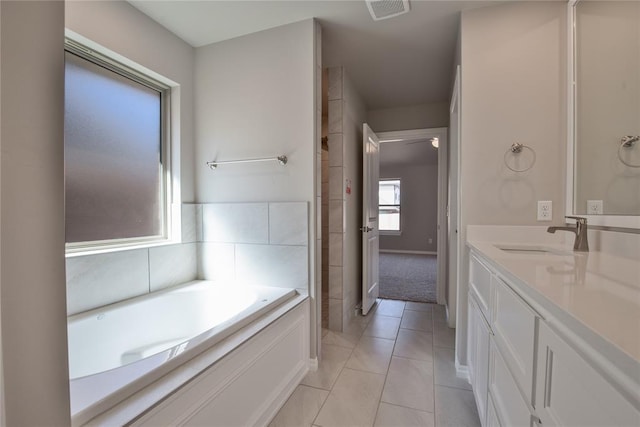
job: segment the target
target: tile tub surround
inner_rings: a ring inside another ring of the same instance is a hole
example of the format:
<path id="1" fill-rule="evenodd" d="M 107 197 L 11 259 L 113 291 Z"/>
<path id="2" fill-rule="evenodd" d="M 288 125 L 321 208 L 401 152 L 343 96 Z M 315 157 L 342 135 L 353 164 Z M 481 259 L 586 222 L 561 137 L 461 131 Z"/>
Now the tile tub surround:
<path id="1" fill-rule="evenodd" d="M 92 255 L 67 257 L 66 261 L 67 291 L 67 312 L 69 316 L 81 312 L 191 281 L 197 279 L 197 248 L 196 205 L 185 203 L 182 207 L 182 244 L 160 246 L 149 248 L 128 250 Z"/>
<path id="2" fill-rule="evenodd" d="M 201 211 L 201 215 L 196 215 L 196 229 L 201 230 L 198 246 L 198 275 L 200 279 L 215 280 L 231 280 L 239 284 L 246 284 L 295 288 L 304 293 L 308 292 L 309 271 L 308 250 L 309 239 L 308 202 L 262 202 L 260 203 L 214 203 L 197 205 L 196 209 Z"/>
<path id="3" fill-rule="evenodd" d="M 246 284 L 295 288 L 302 293 L 308 293 L 308 202 L 285 202 L 265 203 L 238 203 L 182 204 L 182 244 L 170 245 L 67 258 L 67 311 L 71 315 L 198 279 L 233 281 L 240 284 Z"/>

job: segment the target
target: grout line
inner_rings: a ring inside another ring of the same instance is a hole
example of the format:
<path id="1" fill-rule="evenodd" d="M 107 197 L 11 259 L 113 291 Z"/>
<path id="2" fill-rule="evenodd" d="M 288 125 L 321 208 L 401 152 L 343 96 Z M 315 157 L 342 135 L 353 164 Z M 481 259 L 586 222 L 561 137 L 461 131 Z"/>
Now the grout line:
<path id="1" fill-rule="evenodd" d="M 437 385 L 437 387 L 443 387 L 449 389 L 465 391 L 472 393 L 473 393 L 472 390 L 460 388 L 459 387 L 455 387 L 446 385 Z"/>
<path id="2" fill-rule="evenodd" d="M 436 386 L 440 387 L 444 387 L 452 389 L 469 391 L 473 391 L 467 388 L 458 387 L 449 385 L 437 384 L 434 383 L 434 387 Z"/>
<path id="3" fill-rule="evenodd" d="M 412 407 L 407 406 L 394 403 L 385 402 L 381 400 L 380 403 L 384 403 L 387 405 L 389 405 L 412 410 L 425 413 L 434 415 L 435 417 L 435 405 L 434 407 L 434 411 L 432 412 L 425 410 L 421 409 L 417 409 Z"/>

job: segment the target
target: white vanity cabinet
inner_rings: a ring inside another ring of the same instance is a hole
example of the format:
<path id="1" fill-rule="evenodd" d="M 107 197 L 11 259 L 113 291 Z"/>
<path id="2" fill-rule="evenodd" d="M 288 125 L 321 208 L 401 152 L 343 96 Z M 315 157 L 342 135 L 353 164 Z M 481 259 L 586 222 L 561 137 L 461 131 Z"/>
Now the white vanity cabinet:
<path id="1" fill-rule="evenodd" d="M 598 353 L 579 339 L 553 315 L 537 302 L 532 301 L 522 287 L 526 285 L 507 279 L 508 275 L 479 254 L 472 251 L 470 263 L 468 310 L 468 364 L 470 380 L 483 427 L 494 426 L 640 426 L 640 393 L 622 393 L 625 387 L 615 387 L 615 368 L 604 359 L 591 356 Z M 562 337 L 556 333 L 563 330 Z"/>
<path id="2" fill-rule="evenodd" d="M 536 410 L 544 426 L 640 426 L 640 412 L 626 399 L 598 372 L 589 364 L 566 342 L 555 333 L 543 322 L 539 328 L 537 357 L 536 400 Z"/>

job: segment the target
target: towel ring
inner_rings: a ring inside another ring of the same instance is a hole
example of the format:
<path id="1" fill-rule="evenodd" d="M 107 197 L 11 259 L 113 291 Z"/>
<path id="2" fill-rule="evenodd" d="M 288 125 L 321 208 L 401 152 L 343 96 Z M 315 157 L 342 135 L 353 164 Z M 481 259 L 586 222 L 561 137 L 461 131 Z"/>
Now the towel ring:
<path id="1" fill-rule="evenodd" d="M 531 169 L 534 165 L 536 161 L 536 154 L 534 150 L 530 147 L 521 143 L 513 143 L 505 153 L 504 156 L 504 162 L 506 167 L 512 171 L 519 173 L 527 171 Z M 508 160 L 509 155 L 518 155 L 524 151 L 525 149 L 531 152 L 533 157 L 530 166 L 520 169 L 515 168 L 509 165 Z"/>
<path id="2" fill-rule="evenodd" d="M 640 136 L 638 135 L 635 136 L 629 135 L 623 137 L 619 146 L 617 154 L 620 161 L 626 166 L 633 168 L 640 168 L 640 164 L 634 164 L 627 161 L 623 159 L 622 152 L 622 148 L 632 148 L 636 142 L 640 140 Z"/>

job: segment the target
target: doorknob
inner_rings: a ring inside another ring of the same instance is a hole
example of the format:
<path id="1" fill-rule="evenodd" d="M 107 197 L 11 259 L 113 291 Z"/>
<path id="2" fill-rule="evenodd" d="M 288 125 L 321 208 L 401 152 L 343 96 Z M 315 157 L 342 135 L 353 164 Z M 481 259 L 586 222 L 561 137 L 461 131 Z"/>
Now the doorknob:
<path id="1" fill-rule="evenodd" d="M 360 228 L 360 231 L 365 232 L 369 232 L 373 230 L 373 228 L 372 227 L 364 226 Z"/>

